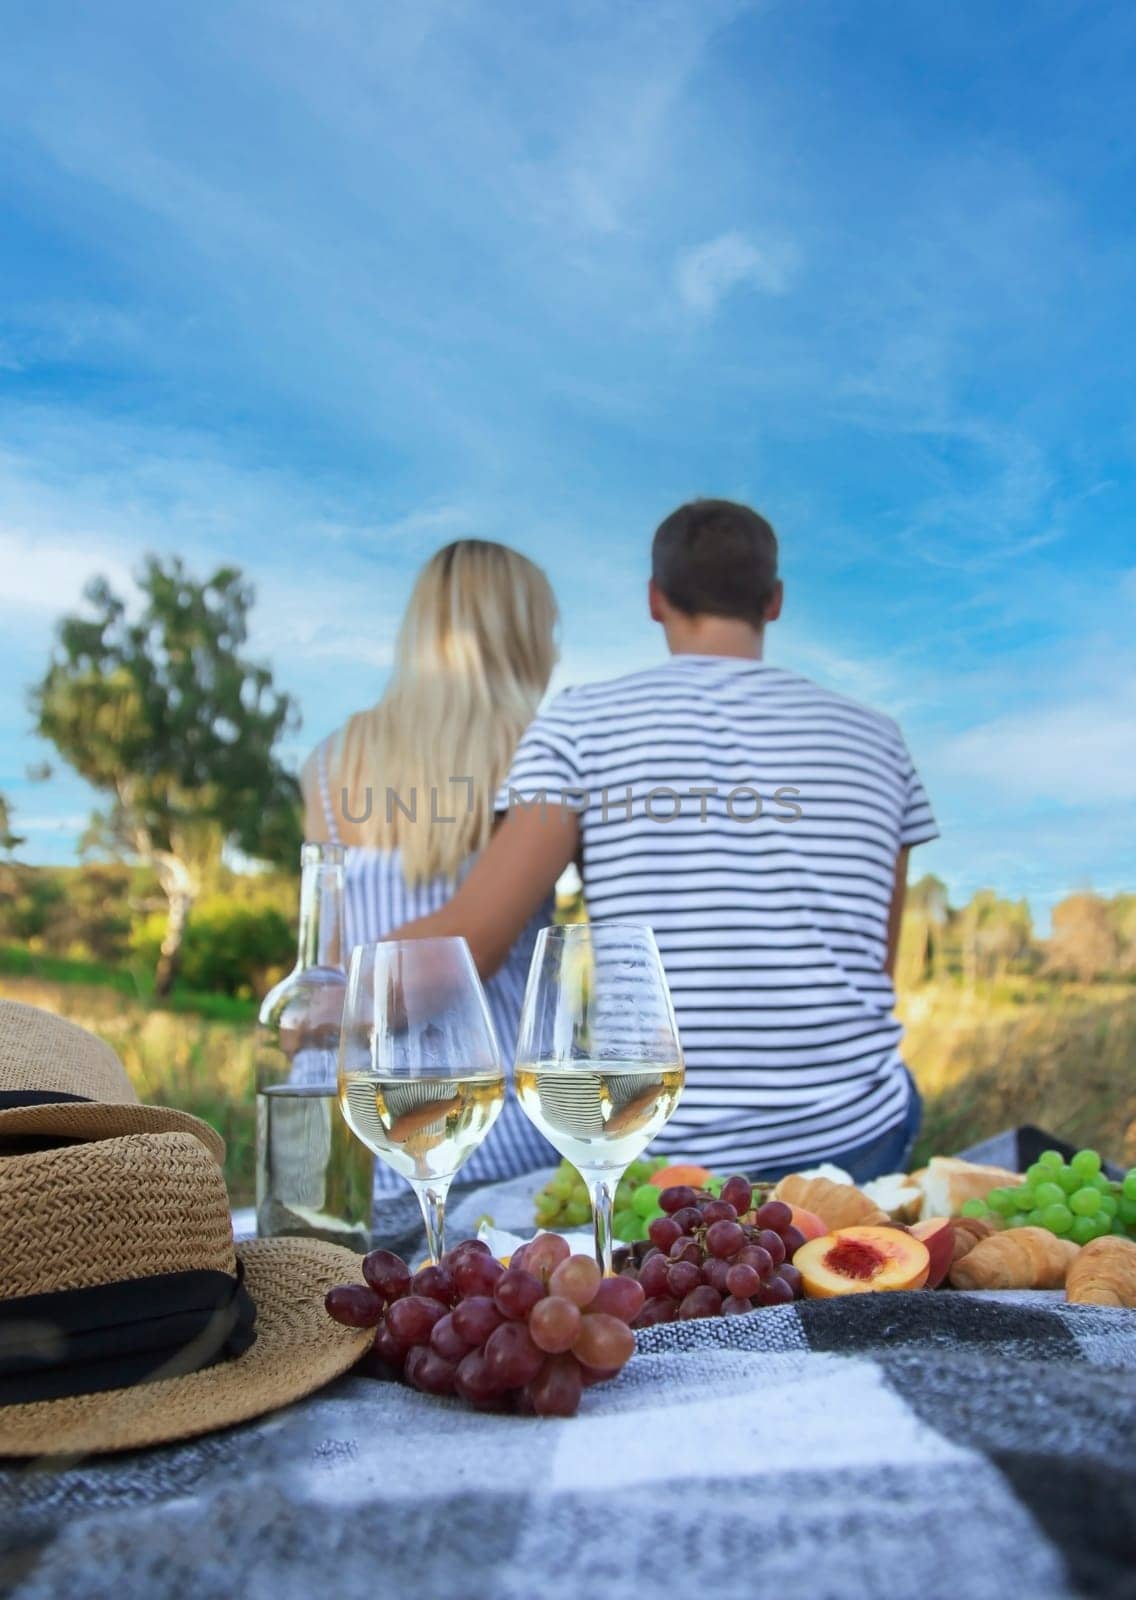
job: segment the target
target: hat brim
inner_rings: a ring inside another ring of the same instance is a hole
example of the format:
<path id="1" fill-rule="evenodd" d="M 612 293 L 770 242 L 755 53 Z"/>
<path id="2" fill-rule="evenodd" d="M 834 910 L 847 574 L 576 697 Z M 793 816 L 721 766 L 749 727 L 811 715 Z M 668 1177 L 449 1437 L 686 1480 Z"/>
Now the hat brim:
<path id="1" fill-rule="evenodd" d="M 321 1388 L 355 1364 L 371 1342 L 374 1330 L 346 1328 L 328 1318 L 323 1302 L 327 1289 L 339 1282 L 360 1280 L 360 1256 L 338 1246 L 299 1237 L 246 1241 L 235 1248 L 245 1267 L 245 1284 L 257 1308 L 256 1340 L 243 1355 L 191 1374 L 94 1394 L 0 1407 L 0 1455 L 27 1457 L 101 1454 L 157 1445 L 212 1432 L 269 1413 Z"/>
<path id="2" fill-rule="evenodd" d="M 12 1107 L 0 1110 L 0 1141 L 24 1137 L 96 1140 L 140 1133 L 188 1132 L 198 1137 L 220 1166 L 224 1164 L 225 1142 L 212 1126 L 189 1113 L 170 1108 L 126 1103 L 71 1100 Z"/>

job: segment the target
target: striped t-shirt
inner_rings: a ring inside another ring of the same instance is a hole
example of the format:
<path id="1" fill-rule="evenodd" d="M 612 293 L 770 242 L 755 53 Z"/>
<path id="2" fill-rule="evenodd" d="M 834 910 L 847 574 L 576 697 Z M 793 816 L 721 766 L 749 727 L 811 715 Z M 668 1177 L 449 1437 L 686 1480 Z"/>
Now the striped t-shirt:
<path id="1" fill-rule="evenodd" d="M 686 1060 L 686 1085 L 681 1103 L 654 1149 L 723 1170 L 751 1171 L 835 1158 L 894 1129 L 907 1114 L 910 1089 L 898 1049 L 903 1030 L 893 1015 L 894 989 L 884 969 L 897 852 L 938 834 L 927 799 L 896 722 L 793 673 L 752 660 L 682 654 L 654 669 L 561 693 L 522 737 L 508 781 L 515 800 L 546 790 L 548 804 L 567 803 L 580 812 L 584 893 L 592 920 L 643 922 L 654 930 L 669 981 Z"/>

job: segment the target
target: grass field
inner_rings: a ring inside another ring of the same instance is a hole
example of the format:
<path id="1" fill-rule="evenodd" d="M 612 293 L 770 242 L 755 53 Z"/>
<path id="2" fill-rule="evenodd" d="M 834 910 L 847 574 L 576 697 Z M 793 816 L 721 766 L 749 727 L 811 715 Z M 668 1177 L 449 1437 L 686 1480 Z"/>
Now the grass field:
<path id="1" fill-rule="evenodd" d="M 1124 1164 L 1136 1164 L 1136 987 L 1118 984 L 1070 985 L 1021 979 L 968 991 L 954 983 L 921 986 L 903 997 L 901 1010 L 908 1028 L 907 1057 L 924 1095 L 927 1110 L 915 1164 L 935 1153 L 950 1153 L 1002 1129 L 1032 1122 L 1075 1143 L 1090 1144 Z M 253 1183 L 253 1004 L 215 996 L 178 995 L 172 1007 L 157 1007 L 122 974 L 44 957 L 20 959 L 0 948 L 0 994 L 63 1014 L 103 1035 L 119 1053 L 143 1100 L 180 1106 L 206 1119 L 221 1131 L 228 1145 L 227 1176 L 235 1203 L 249 1202 Z"/>
<path id="2" fill-rule="evenodd" d="M 1136 1164 L 1136 989 L 1130 984 L 1073 984 L 1024 979 L 1003 981 L 972 993 L 954 984 L 921 986 L 902 998 L 900 1010 L 908 1029 L 905 1054 L 925 1098 L 925 1116 L 916 1165 L 933 1153 L 949 1153 L 1006 1128 L 1033 1123 L 1076 1144 L 1088 1144 L 1125 1165 Z"/>
<path id="3" fill-rule="evenodd" d="M 193 997 L 176 997 L 177 1009 L 161 1008 L 118 987 L 91 981 L 88 972 L 78 981 L 40 973 L 14 974 L 0 963 L 0 995 L 51 1010 L 99 1033 L 118 1052 L 142 1101 L 177 1106 L 203 1118 L 220 1131 L 227 1145 L 226 1175 L 235 1205 L 252 1202 L 254 1182 L 254 1103 L 253 1072 L 255 1007 L 245 1002 L 229 1002 L 227 1021 L 191 1010 Z M 231 1015 L 238 1006 L 240 1018 Z"/>

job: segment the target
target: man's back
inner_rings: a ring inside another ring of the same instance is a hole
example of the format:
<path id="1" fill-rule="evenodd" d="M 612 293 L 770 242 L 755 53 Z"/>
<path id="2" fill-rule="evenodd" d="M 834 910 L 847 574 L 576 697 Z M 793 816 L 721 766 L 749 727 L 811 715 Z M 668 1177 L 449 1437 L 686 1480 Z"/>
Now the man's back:
<path id="1" fill-rule="evenodd" d="M 646 922 L 654 929 L 670 982 L 687 1061 L 688 1089 L 659 1147 L 716 1166 L 780 1167 L 866 1143 L 901 1119 L 910 1092 L 899 1056 L 892 983 L 884 970 L 895 869 L 900 849 L 936 835 L 930 809 L 896 723 L 793 674 L 752 659 L 682 654 L 655 669 L 562 693 L 524 736 L 509 785 L 527 798 L 540 789 L 579 808 L 587 909 L 594 919 Z"/>

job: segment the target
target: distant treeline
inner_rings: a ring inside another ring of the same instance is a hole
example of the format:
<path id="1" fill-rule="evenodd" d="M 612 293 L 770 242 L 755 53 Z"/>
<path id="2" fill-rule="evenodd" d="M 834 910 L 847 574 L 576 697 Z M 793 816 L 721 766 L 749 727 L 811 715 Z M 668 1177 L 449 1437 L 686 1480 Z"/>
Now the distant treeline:
<path id="1" fill-rule="evenodd" d="M 1037 938 L 1027 901 L 1000 898 L 993 890 L 979 890 L 963 907 L 952 907 L 945 884 L 929 875 L 910 886 L 897 974 L 900 989 L 933 982 L 981 983 L 1016 974 L 1076 981 L 1136 981 L 1136 893 L 1103 897 L 1088 891 L 1071 894 L 1054 907 L 1050 937 Z M 143 988 L 149 984 L 166 922 L 164 895 L 151 868 L 112 861 L 62 868 L 37 867 L 0 859 L 0 943 L 135 971 Z M 185 933 L 180 982 L 193 992 L 259 997 L 293 960 L 298 879 L 282 870 L 237 875 L 216 864 L 209 869 Z M 582 898 L 561 904 L 558 915 L 568 920 L 585 915 Z"/>
<path id="2" fill-rule="evenodd" d="M 897 975 L 900 988 L 949 979 L 975 984 L 1015 973 L 1083 981 L 1105 979 L 1136 980 L 1136 893 L 1120 893 L 1108 898 L 1089 891 L 1071 893 L 1053 908 L 1049 938 L 1036 937 L 1028 901 L 1004 899 L 991 889 L 978 890 L 964 906 L 952 908 L 945 883 L 929 874 L 909 888 Z"/>

